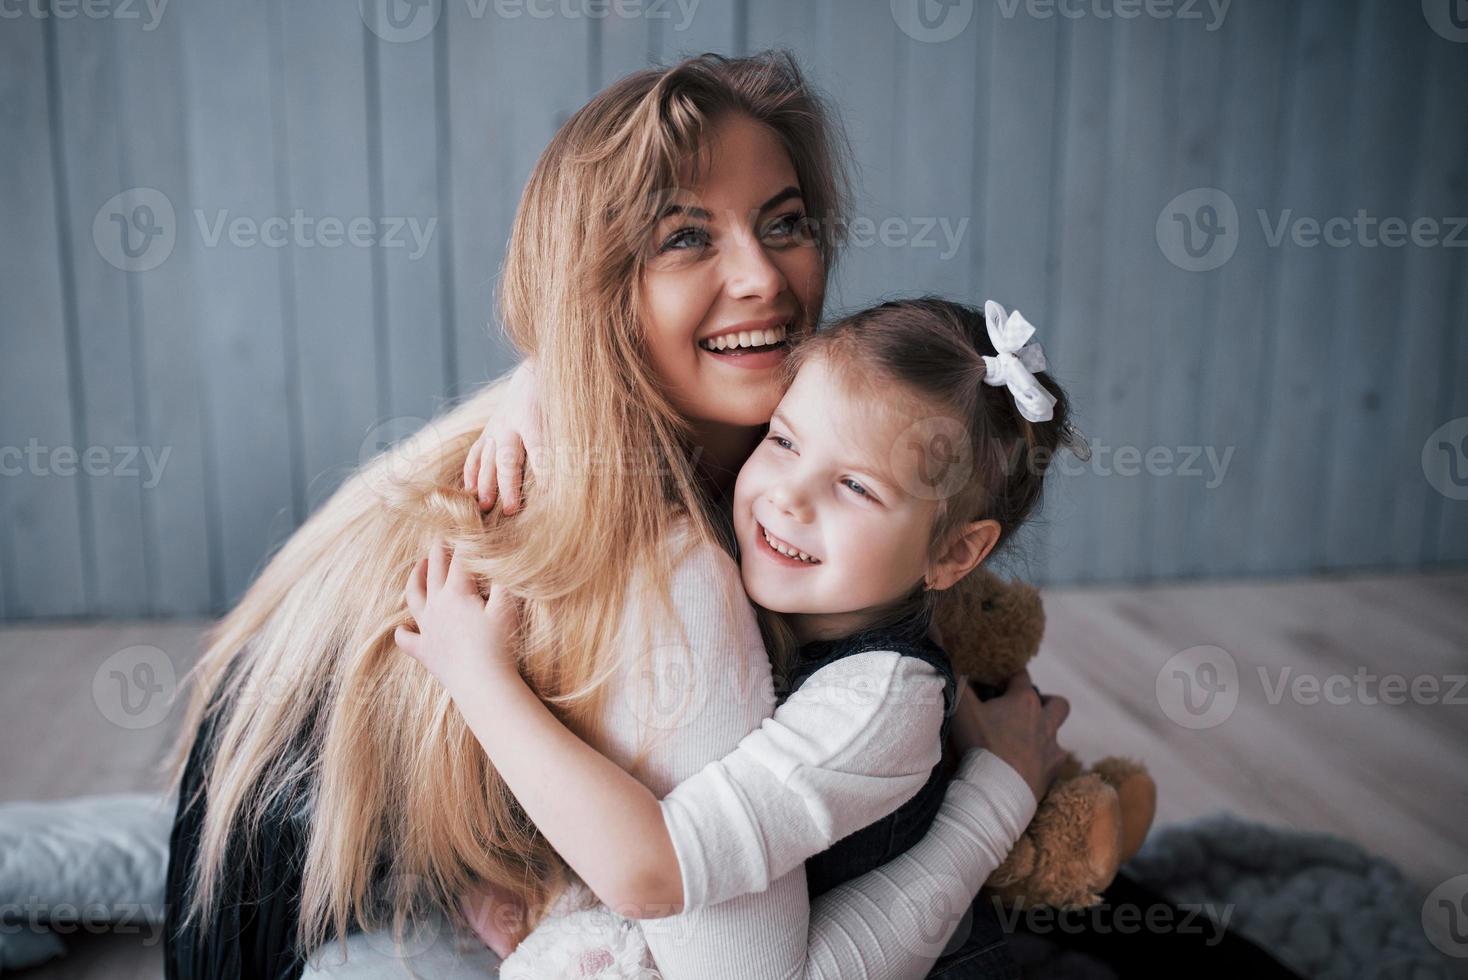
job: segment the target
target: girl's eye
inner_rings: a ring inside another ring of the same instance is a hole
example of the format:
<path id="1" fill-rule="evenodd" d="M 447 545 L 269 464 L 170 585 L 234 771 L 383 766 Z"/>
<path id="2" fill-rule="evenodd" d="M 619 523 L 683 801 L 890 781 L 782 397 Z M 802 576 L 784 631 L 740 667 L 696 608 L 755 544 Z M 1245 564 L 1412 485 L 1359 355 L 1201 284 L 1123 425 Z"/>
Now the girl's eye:
<path id="1" fill-rule="evenodd" d="M 675 250 L 685 250 L 690 248 L 704 246 L 709 243 L 709 236 L 705 229 L 694 226 L 688 226 L 675 231 L 665 239 L 658 249 L 659 253 Z"/>
<path id="2" fill-rule="evenodd" d="M 870 493 L 859 483 L 851 478 L 845 478 L 842 484 L 849 487 L 859 496 L 865 498 L 871 498 Z"/>
<path id="3" fill-rule="evenodd" d="M 768 436 L 768 441 L 774 443 L 783 449 L 788 449 L 792 448 L 792 444 L 784 437 L 776 435 Z"/>

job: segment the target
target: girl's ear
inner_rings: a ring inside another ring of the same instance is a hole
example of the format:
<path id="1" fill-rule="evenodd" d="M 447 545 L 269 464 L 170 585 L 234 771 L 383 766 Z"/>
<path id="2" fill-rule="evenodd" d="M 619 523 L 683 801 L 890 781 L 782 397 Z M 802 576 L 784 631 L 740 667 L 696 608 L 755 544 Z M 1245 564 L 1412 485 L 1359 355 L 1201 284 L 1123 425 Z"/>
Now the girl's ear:
<path id="1" fill-rule="evenodd" d="M 938 591 L 946 590 L 961 580 L 982 562 L 997 544 L 1001 530 L 1000 523 L 992 518 L 965 524 L 954 537 L 942 556 L 931 565 L 925 577 L 926 588 Z"/>

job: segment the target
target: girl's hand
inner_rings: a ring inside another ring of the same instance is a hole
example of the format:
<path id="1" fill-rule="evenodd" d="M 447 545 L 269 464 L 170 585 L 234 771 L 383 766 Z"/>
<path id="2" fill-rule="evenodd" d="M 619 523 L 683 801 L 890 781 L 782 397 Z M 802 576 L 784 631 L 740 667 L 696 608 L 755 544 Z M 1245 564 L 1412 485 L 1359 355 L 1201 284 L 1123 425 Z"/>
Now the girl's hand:
<path id="1" fill-rule="evenodd" d="M 982 702 L 966 681 L 962 684 L 951 729 L 955 744 L 962 750 L 977 747 L 988 748 L 1017 771 L 1031 788 L 1038 802 L 1047 792 L 1064 758 L 1056 740 L 1058 729 L 1070 712 L 1066 698 L 1052 695 L 1042 698 L 1032 683 L 1026 669 L 1008 680 L 1004 694 Z"/>
<path id="2" fill-rule="evenodd" d="M 441 539 L 434 540 L 427 558 L 419 560 L 410 571 L 404 593 L 417 627 L 399 625 L 394 635 L 398 646 L 429 669 L 452 694 L 467 689 L 461 685 L 482 681 L 499 669 L 518 674 L 514 643 L 518 624 L 518 607 L 505 588 L 491 585 L 488 601 L 482 596 L 472 576 Z"/>
<path id="3" fill-rule="evenodd" d="M 489 420 L 480 436 L 469 450 L 463 469 L 463 486 L 466 491 L 477 492 L 481 510 L 489 511 L 499 498 L 506 514 L 514 514 L 521 506 L 523 468 L 527 456 L 533 473 L 542 442 L 537 387 L 533 361 L 527 357 L 516 369 L 509 383 L 500 411 Z"/>

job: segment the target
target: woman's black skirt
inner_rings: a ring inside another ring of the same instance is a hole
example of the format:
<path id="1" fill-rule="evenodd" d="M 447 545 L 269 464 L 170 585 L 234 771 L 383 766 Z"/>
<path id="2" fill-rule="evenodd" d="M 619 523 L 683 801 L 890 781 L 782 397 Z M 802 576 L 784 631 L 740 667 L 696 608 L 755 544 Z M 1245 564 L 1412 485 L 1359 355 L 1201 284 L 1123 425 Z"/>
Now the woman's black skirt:
<path id="1" fill-rule="evenodd" d="M 166 980 L 214 980 L 218 978 L 259 978 L 263 980 L 296 980 L 306 964 L 295 948 L 306 843 L 306 825 L 299 815 L 289 818 L 284 811 L 268 813 L 257 836 L 231 839 L 213 914 L 180 927 L 191 893 L 190 879 L 202 832 L 206 798 L 191 799 L 203 779 L 213 750 L 213 719 L 205 719 L 192 748 L 179 789 L 179 801 L 171 834 L 166 898 L 165 971 Z"/>

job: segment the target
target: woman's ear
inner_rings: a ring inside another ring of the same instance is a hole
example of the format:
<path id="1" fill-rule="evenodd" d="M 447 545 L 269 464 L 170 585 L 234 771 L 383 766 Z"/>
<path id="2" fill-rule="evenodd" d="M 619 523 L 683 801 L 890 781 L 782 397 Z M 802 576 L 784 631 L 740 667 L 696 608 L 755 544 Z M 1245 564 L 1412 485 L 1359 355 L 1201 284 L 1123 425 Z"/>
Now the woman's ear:
<path id="1" fill-rule="evenodd" d="M 991 518 L 966 524 L 956 533 L 942 556 L 931 565 L 925 577 L 926 588 L 938 591 L 946 590 L 961 580 L 982 562 L 997 544 L 1001 531 L 1000 523 Z"/>

